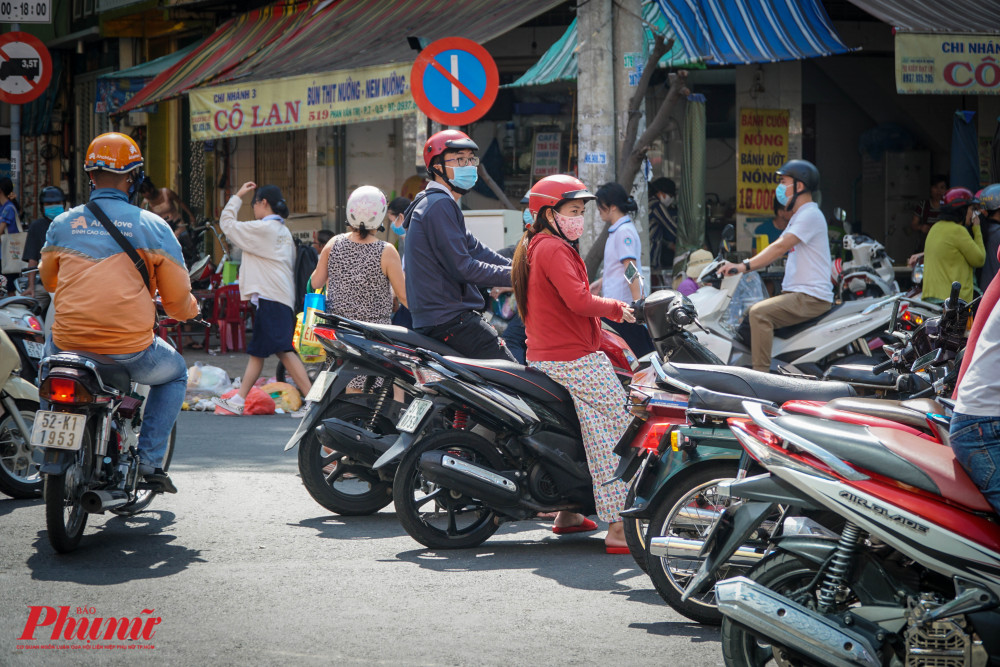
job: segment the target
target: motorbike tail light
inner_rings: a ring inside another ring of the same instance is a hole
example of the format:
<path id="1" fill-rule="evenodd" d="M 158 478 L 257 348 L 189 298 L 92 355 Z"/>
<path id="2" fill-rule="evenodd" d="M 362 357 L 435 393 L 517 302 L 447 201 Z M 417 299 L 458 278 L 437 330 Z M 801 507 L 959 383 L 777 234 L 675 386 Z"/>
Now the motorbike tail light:
<path id="1" fill-rule="evenodd" d="M 729 418 L 728 422 L 732 431 L 749 455 L 760 463 L 765 464 L 771 459 L 770 449 L 780 449 L 783 441 L 777 436 L 754 423 L 750 418 Z"/>
<path id="2" fill-rule="evenodd" d="M 337 341 L 336 332 L 332 329 L 318 327 L 314 327 L 313 332 L 317 338 L 331 342 Z"/>
<path id="3" fill-rule="evenodd" d="M 423 391 L 427 391 L 425 385 L 443 380 L 444 376 L 433 369 L 421 366 L 414 366 L 413 369 L 415 380 L 415 384 L 417 388 Z"/>
<path id="4" fill-rule="evenodd" d="M 669 423 L 656 423 L 651 426 L 644 439 L 635 445 L 641 448 L 651 451 L 657 451 L 666 433 L 674 426 Z"/>
<path id="5" fill-rule="evenodd" d="M 324 348 L 333 352 L 339 352 L 356 355 L 361 354 L 357 348 L 342 341 L 337 336 L 335 330 L 328 328 L 314 327 L 313 334 L 321 345 Z"/>
<path id="6" fill-rule="evenodd" d="M 50 376 L 43 381 L 39 389 L 39 397 L 52 403 L 69 404 L 82 404 L 95 402 L 94 396 L 81 384 L 75 380 L 68 378 Z"/>
<path id="7" fill-rule="evenodd" d="M 39 332 L 43 331 L 42 323 L 38 319 L 38 318 L 32 315 L 29 315 L 24 318 L 27 325 L 32 329 Z"/>

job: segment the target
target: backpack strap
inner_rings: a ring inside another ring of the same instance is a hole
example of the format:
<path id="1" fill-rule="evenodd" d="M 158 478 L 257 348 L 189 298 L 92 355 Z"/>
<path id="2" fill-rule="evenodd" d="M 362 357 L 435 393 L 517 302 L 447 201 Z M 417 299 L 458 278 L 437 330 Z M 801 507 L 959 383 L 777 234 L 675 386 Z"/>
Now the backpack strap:
<path id="1" fill-rule="evenodd" d="M 133 263 L 145 283 L 147 290 L 149 290 L 151 285 L 149 272 L 145 261 L 138 253 L 134 247 L 117 228 L 113 224 L 95 201 L 92 200 L 86 204 L 86 207 L 102 225 L 127 255 Z"/>
<path id="2" fill-rule="evenodd" d="M 404 213 L 404 219 L 402 225 L 404 229 L 408 229 L 413 212 L 420 201 L 434 194 L 444 195 L 461 211 L 454 199 L 447 193 L 442 190 L 435 189 L 425 189 L 415 195 L 414 199 Z"/>

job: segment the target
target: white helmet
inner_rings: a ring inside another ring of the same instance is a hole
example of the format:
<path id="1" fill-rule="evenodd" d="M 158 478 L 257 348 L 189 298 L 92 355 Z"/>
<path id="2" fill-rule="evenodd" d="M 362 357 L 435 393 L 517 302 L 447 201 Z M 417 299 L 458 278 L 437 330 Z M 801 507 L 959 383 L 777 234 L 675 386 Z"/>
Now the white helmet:
<path id="1" fill-rule="evenodd" d="M 365 185 L 354 190 L 348 199 L 346 210 L 348 221 L 351 227 L 373 231 L 381 226 L 387 210 L 387 203 L 385 195 L 377 187 Z"/>

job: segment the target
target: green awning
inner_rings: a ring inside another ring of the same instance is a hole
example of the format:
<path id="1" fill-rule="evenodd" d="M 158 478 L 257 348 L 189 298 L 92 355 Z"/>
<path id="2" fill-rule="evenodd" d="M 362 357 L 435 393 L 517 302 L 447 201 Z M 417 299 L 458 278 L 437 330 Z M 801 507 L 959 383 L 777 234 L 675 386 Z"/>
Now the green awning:
<path id="1" fill-rule="evenodd" d="M 518 87 L 544 85 L 560 81 L 569 81 L 576 80 L 578 67 L 576 53 L 578 45 L 577 20 L 575 18 L 562 37 L 554 43 L 538 62 L 526 71 L 520 78 L 504 87 Z M 646 53 L 652 50 L 656 34 L 662 34 L 667 40 L 675 34 L 656 3 L 650 0 L 644 0 L 643 5 L 645 48 Z M 659 62 L 659 67 L 685 67 L 701 69 L 705 66 L 697 58 L 691 58 L 683 48 L 679 39 Z"/>
<path id="2" fill-rule="evenodd" d="M 171 67 L 189 54 L 202 43 L 199 41 L 172 53 L 126 69 L 102 75 L 98 78 L 107 79 L 152 78 Z"/>

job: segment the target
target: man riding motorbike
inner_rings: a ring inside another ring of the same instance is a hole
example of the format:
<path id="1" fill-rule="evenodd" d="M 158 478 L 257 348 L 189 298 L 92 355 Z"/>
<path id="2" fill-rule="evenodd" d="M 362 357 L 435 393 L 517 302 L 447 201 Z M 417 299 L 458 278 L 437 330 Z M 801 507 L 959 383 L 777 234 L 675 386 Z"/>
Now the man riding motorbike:
<path id="1" fill-rule="evenodd" d="M 152 296 L 158 291 L 167 315 L 181 321 L 194 318 L 199 314 L 179 244 L 169 225 L 159 216 L 129 204 L 129 198 L 143 179 L 143 158 L 136 142 L 120 133 L 105 133 L 95 138 L 87 149 L 84 170 L 89 174 L 92 192 L 89 205 L 72 208 L 53 219 L 46 236 L 39 272 L 45 289 L 54 294 L 55 316 L 45 355 L 66 351 L 82 351 L 106 355 L 127 369 L 133 381 L 150 386 L 138 443 L 142 473 L 147 482 L 159 485 L 162 491 L 176 493 L 176 487 L 161 466 L 169 435 L 183 403 L 187 377 L 185 361 L 167 342 L 152 333 L 157 313 Z M 106 228 L 112 226 L 121 233 L 117 240 Z"/>
<path id="2" fill-rule="evenodd" d="M 466 357 L 486 359 L 514 359 L 493 327 L 483 320 L 480 313 L 486 304 L 477 287 L 510 287 L 510 261 L 480 243 L 467 229 L 457 201 L 476 184 L 479 159 L 475 156 L 477 145 L 465 134 L 456 130 L 445 130 L 431 136 L 425 144 L 423 152 L 425 164 L 431 181 L 406 210 L 404 226 L 408 229 L 404 252 L 407 277 L 407 294 L 415 331 L 443 341 Z"/>
<path id="3" fill-rule="evenodd" d="M 727 262 L 719 268 L 719 275 L 727 275 L 731 272 L 746 272 L 763 269 L 784 255 L 788 254 L 781 294 L 754 304 L 749 311 L 753 369 L 769 373 L 774 329 L 799 323 L 817 317 L 830 310 L 833 302 L 833 290 L 830 278 L 832 266 L 826 221 L 818 206 L 813 200 L 813 193 L 819 189 L 820 174 L 813 164 L 804 160 L 789 160 L 776 172 L 780 179 L 775 192 L 778 201 L 792 216 L 780 237 L 758 254 L 738 264 Z"/>

